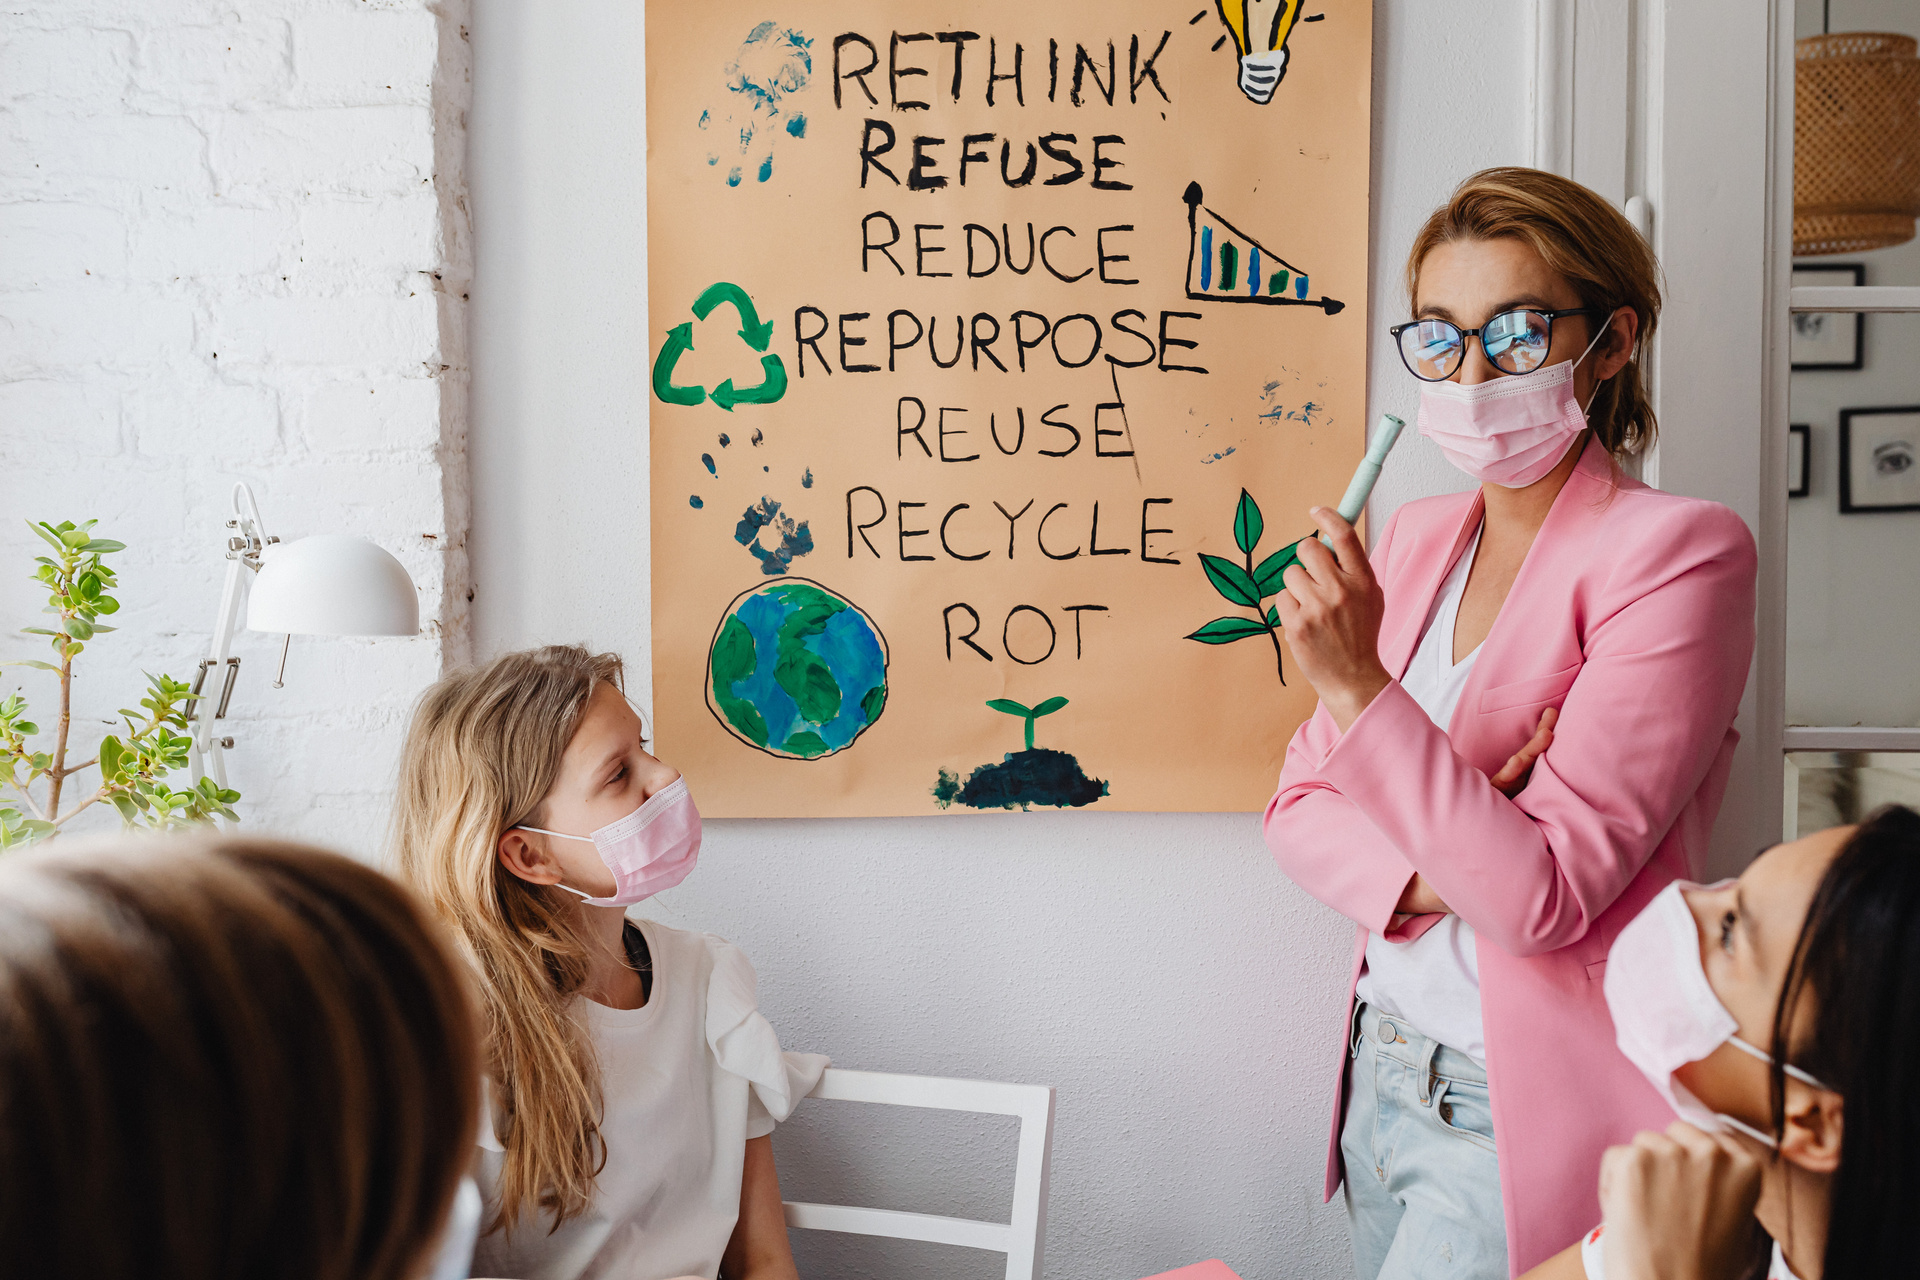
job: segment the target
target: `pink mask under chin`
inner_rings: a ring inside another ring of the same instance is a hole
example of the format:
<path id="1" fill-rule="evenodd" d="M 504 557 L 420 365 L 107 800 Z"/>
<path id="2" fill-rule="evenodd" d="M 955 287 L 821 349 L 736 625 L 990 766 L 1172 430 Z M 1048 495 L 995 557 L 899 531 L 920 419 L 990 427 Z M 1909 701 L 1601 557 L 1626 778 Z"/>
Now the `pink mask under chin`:
<path id="1" fill-rule="evenodd" d="M 1496 377 L 1473 385 L 1446 381 L 1423 383 L 1417 419 L 1418 430 L 1434 442 L 1453 465 L 1478 480 L 1516 489 L 1536 483 L 1556 467 L 1588 420 L 1573 390 L 1574 368 L 1585 355 L 1562 362 L 1525 375 Z"/>
<path id="2" fill-rule="evenodd" d="M 520 824 L 520 828 L 570 840 L 590 840 L 615 879 L 615 894 L 595 898 L 564 884 L 556 886 L 595 906 L 630 906 L 680 884 L 695 866 L 702 839 L 701 819 L 684 778 L 677 778 L 629 815 L 584 837 Z"/>

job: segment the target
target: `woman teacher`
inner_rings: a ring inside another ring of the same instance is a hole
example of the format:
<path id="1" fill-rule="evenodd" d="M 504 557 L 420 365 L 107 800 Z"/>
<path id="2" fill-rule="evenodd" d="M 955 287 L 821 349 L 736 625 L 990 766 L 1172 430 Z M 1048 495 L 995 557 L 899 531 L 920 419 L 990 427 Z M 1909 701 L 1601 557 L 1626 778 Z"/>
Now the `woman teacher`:
<path id="1" fill-rule="evenodd" d="M 1479 488 L 1403 505 L 1384 526 L 1370 559 L 1352 528 L 1326 508 L 1313 512 L 1331 546 L 1308 540 L 1277 602 L 1295 660 L 1321 701 L 1291 742 L 1264 830 L 1282 870 L 1360 926 L 1326 1194 L 1344 1182 L 1360 1280 L 1518 1275 L 1596 1222 L 1595 1176 L 1602 1150 L 1671 1119 L 1667 1105 L 1617 1049 L 1600 982 L 1610 941 L 1666 883 L 1698 873 L 1738 739 L 1732 724 L 1753 653 L 1756 552 L 1746 525 L 1725 506 L 1663 493 L 1627 477 L 1618 466 L 1655 437 L 1641 364 L 1659 309 L 1657 266 L 1646 243 L 1603 198 L 1556 175 L 1511 167 L 1473 175 L 1426 221 L 1408 257 L 1412 321 L 1389 330 L 1421 392 L 1417 425 Z"/>

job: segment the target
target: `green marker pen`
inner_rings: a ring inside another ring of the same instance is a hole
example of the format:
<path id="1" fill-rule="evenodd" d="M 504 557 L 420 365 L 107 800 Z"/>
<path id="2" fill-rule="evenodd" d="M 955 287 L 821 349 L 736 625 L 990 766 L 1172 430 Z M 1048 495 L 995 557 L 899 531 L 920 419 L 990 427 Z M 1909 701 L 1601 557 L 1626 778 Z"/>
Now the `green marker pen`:
<path id="1" fill-rule="evenodd" d="M 1366 454 L 1358 466 L 1337 509 L 1342 518 L 1351 523 L 1360 515 L 1381 472 L 1385 458 L 1396 442 L 1405 425 L 1404 421 L 1395 415 L 1383 413 L 1375 429 Z M 1323 533 L 1322 542 L 1328 541 Z"/>
<path id="2" fill-rule="evenodd" d="M 1362 511 L 1380 474 L 1385 458 L 1396 442 L 1405 425 L 1404 421 L 1395 415 L 1383 413 L 1374 431 L 1366 454 L 1356 470 L 1346 492 L 1336 509 L 1351 524 Z M 1288 554 L 1269 572 L 1276 574 L 1289 565 L 1297 562 L 1299 546 L 1316 535 L 1309 535 L 1286 548 Z M 1318 534 L 1323 544 L 1330 544 L 1325 534 Z"/>

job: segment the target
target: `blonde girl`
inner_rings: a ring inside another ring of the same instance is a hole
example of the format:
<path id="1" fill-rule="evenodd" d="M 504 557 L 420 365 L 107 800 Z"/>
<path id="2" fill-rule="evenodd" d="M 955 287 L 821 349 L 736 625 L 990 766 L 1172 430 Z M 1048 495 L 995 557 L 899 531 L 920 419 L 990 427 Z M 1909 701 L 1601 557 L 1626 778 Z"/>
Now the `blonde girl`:
<path id="1" fill-rule="evenodd" d="M 796 1274 L 786 1235 L 770 1131 L 817 1082 L 826 1059 L 782 1052 L 772 1028 L 756 1009 L 756 975 L 743 953 L 719 937 L 670 928 L 627 913 L 633 904 L 681 881 L 697 860 L 701 824 L 683 778 L 645 749 L 641 721 L 621 690 L 621 659 L 573 645 L 507 654 L 438 682 L 418 706 L 403 752 L 395 824 L 396 858 L 402 873 L 451 926 L 477 974 L 484 1020 L 489 1100 L 479 1140 L 478 1174 L 490 1216 L 475 1258 L 475 1274 L 561 1280 L 600 1274 L 650 1280 L 683 1274 L 739 1280 L 792 1280 Z"/>

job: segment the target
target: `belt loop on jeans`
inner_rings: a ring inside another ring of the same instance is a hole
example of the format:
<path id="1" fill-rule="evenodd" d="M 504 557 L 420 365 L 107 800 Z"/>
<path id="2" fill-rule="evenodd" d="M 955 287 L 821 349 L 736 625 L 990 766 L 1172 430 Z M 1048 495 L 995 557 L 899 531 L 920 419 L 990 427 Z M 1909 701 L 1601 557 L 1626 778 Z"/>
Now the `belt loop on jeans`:
<path id="1" fill-rule="evenodd" d="M 1435 1064 L 1435 1059 L 1441 1047 L 1441 1043 L 1431 1037 L 1425 1037 L 1426 1043 L 1421 1057 L 1419 1089 L 1419 1101 L 1424 1106 L 1430 1106 L 1434 1099 L 1434 1087 L 1437 1081 L 1437 1070 Z"/>

